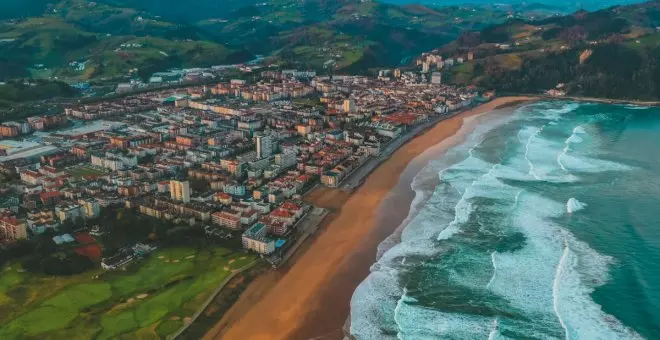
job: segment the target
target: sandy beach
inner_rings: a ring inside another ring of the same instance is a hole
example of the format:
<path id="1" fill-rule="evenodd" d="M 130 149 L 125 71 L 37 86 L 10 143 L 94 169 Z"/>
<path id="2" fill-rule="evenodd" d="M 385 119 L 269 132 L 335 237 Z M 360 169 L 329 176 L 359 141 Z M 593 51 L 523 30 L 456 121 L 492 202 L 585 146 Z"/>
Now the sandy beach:
<path id="1" fill-rule="evenodd" d="M 409 164 L 426 150 L 432 147 L 450 148 L 474 127 L 464 127 L 465 118 L 535 99 L 530 97 L 502 97 L 441 122 L 399 149 L 370 175 L 361 187 L 351 194 L 340 190 L 323 187 L 317 188 L 306 197 L 308 201 L 332 211 L 326 219 L 317 236 L 295 255 L 288 265 L 260 276 L 249 286 L 236 303 L 206 335 L 204 339 L 341 339 L 344 335 L 342 329 L 349 314 L 351 297 L 358 284 L 368 275 L 370 266 L 376 261 L 376 248 L 406 217 L 414 195 L 408 184 L 408 190 L 393 190 L 401 180 Z"/>

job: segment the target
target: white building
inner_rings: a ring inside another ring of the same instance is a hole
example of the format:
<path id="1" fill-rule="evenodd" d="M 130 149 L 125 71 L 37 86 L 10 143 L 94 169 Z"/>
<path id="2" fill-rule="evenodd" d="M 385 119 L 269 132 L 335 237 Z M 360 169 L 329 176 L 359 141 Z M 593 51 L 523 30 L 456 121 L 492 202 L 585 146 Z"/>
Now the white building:
<path id="1" fill-rule="evenodd" d="M 78 204 L 68 204 L 64 205 L 58 206 L 54 209 L 60 221 L 63 222 L 67 220 L 74 220 L 78 218 L 83 218 L 85 214 L 82 206 Z"/>
<path id="2" fill-rule="evenodd" d="M 342 106 L 343 106 L 343 111 L 347 113 L 354 112 L 356 111 L 356 105 L 354 100 L 352 99 L 345 99 Z"/>
<path id="3" fill-rule="evenodd" d="M 256 144 L 257 159 L 261 159 L 269 157 L 273 154 L 274 148 L 273 149 L 274 140 L 273 136 L 269 135 L 262 135 L 260 136 L 254 136 L 254 140 Z"/>
<path id="4" fill-rule="evenodd" d="M 100 214 L 100 206 L 99 202 L 95 199 L 91 198 L 85 199 L 83 199 L 82 198 L 78 200 L 78 204 L 80 204 L 85 218 L 94 218 L 99 216 Z"/>
<path id="5" fill-rule="evenodd" d="M 91 161 L 92 165 L 99 167 L 105 168 L 113 171 L 122 170 L 134 167 L 138 165 L 138 158 L 134 155 L 128 155 L 117 153 L 107 152 L 105 156 L 99 155 L 91 155 Z"/>
<path id="6" fill-rule="evenodd" d="M 170 183 L 170 193 L 173 200 L 181 201 L 185 203 L 190 203 L 190 186 L 188 181 L 179 181 L 171 180 Z"/>
<path id="7" fill-rule="evenodd" d="M 283 151 L 285 152 L 275 155 L 275 164 L 278 165 L 283 168 L 287 168 L 297 164 L 297 157 L 295 153 L 291 151 L 287 150 Z"/>
<path id="8" fill-rule="evenodd" d="M 440 85 L 442 82 L 442 73 L 440 72 L 433 72 L 431 76 L 431 84 L 435 84 Z"/>
<path id="9" fill-rule="evenodd" d="M 248 250 L 251 250 L 261 254 L 271 254 L 275 249 L 275 241 L 272 239 L 266 236 L 268 230 L 267 226 L 261 223 L 257 223 L 243 233 L 242 238 L 243 247 Z"/>

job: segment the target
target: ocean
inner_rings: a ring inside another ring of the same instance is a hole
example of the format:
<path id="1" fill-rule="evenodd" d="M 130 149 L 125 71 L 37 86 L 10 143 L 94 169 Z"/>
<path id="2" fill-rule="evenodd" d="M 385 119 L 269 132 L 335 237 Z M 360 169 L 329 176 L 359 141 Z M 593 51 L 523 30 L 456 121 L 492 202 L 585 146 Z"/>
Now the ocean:
<path id="1" fill-rule="evenodd" d="M 359 339 L 660 339 L 660 154 L 660 108 L 557 101 L 542 101 L 510 109 L 508 114 L 483 115 L 475 129 L 465 140 L 445 153 L 436 155 L 414 176 L 411 186 L 416 193 L 408 217 L 393 235 L 381 245 L 378 262 L 372 266 L 370 274 L 355 291 L 351 302 L 350 333 Z"/>

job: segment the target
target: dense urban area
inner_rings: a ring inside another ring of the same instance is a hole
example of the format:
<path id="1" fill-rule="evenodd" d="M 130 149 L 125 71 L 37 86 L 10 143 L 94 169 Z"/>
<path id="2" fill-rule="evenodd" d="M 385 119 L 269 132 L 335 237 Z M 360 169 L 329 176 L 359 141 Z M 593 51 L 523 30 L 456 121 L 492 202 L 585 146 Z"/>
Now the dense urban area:
<path id="1" fill-rule="evenodd" d="M 471 104 L 479 95 L 475 89 L 442 85 L 439 71 L 428 75 L 429 62 L 421 61 L 423 73 L 382 70 L 378 79 L 359 76 L 316 76 L 315 72 L 289 70 L 261 72 L 259 80 L 251 83 L 238 79 L 219 84 L 148 92 L 96 103 L 69 107 L 62 114 L 34 117 L 21 121 L 3 123 L 0 130 L 4 137 L 16 137 L 0 142 L 0 163 L 6 180 L 3 185 L 1 239 L 5 244 L 51 232 L 56 243 L 81 242 L 70 233 L 62 233 L 62 229 L 84 236 L 85 241 L 114 232 L 98 219 L 106 211 L 119 210 L 169 221 L 174 225 L 188 225 L 203 229 L 207 235 L 228 238 L 241 230 L 244 248 L 266 255 L 274 253 L 291 235 L 297 221 L 311 209 L 299 200 L 302 193 L 318 184 L 337 187 L 353 172 L 415 127 Z M 127 251 L 136 244 L 121 244 L 118 255 L 103 253 L 102 266 L 109 269 L 116 267 L 143 250 Z"/>
<path id="2" fill-rule="evenodd" d="M 0 239 L 3 262 L 9 263 L 9 271 L 23 278 L 27 271 L 39 275 L 76 275 L 89 272 L 110 282 L 131 276 L 112 276 L 112 272 L 124 271 L 139 263 L 137 276 L 158 261 L 175 264 L 202 256 L 197 251 L 174 259 L 167 249 L 222 249 L 224 276 L 216 276 L 213 282 L 249 267 L 257 259 L 276 267 L 286 261 L 309 236 L 313 235 L 328 211 L 304 201 L 304 194 L 319 185 L 351 191 L 381 162 L 405 142 L 443 118 L 489 97 L 473 87 L 443 86 L 439 70 L 450 61 L 437 56 L 424 55 L 415 71 L 381 70 L 378 77 L 352 76 L 319 76 L 311 71 L 263 69 L 249 80 L 234 79 L 219 83 L 137 92 L 96 102 L 67 105 L 63 113 L 39 116 L 1 123 L 0 160 L 2 183 L 0 201 Z M 26 330 L 30 312 L 8 324 L 7 335 Z M 159 334 L 169 335 L 184 324 L 175 315 L 171 326 L 159 326 Z M 143 325 L 139 323 L 105 334 L 109 337 Z M 58 329 L 57 325 L 31 331 L 35 334 Z M 144 299 L 145 294 L 137 294 L 122 303 Z M 144 322 L 149 325 L 165 315 L 156 315 Z M 462 63 L 466 55 L 449 63 Z"/>
<path id="3" fill-rule="evenodd" d="M 0 339 L 194 339 L 219 337 L 242 320 L 252 337 L 253 325 L 243 306 L 265 305 L 266 310 L 291 302 L 299 315 L 288 317 L 314 329 L 308 337 L 279 333 L 280 338 L 317 338 L 316 319 L 346 336 L 345 308 L 358 281 L 363 279 L 373 261 L 355 262 L 345 272 L 339 260 L 376 253 L 376 229 L 375 210 L 396 193 L 384 171 L 400 180 L 414 153 L 469 128 L 462 119 L 466 116 L 542 98 L 660 105 L 660 0 L 606 8 L 603 0 L 577 4 L 493 3 L 455 4 L 411 3 L 407 0 L 294 0 L 156 1 L 98 0 L 14 1 L 0 1 Z M 555 275 L 559 276 L 570 251 L 567 242 Z M 564 158 L 570 150 L 578 127 L 562 146 Z M 267 323 L 260 309 L 252 309 L 261 327 Z M 400 302 L 417 301 L 404 287 Z M 460 298 L 448 283 L 452 303 Z M 484 258 L 495 268 L 495 252 Z M 317 303 L 328 310 L 316 314 Z M 375 216 L 363 219 L 363 210 Z M 468 298 L 470 313 L 476 308 Z"/>

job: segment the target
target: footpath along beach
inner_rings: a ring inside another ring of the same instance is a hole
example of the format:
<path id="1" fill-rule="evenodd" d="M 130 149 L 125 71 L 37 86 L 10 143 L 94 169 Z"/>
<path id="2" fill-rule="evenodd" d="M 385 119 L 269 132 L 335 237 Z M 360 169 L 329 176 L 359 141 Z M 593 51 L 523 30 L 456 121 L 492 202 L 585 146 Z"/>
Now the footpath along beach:
<path id="1" fill-rule="evenodd" d="M 343 328 L 350 311 L 350 299 L 356 287 L 368 275 L 370 266 L 375 262 L 378 245 L 391 234 L 407 216 L 414 193 L 410 188 L 411 178 L 426 164 L 424 159 L 415 159 L 433 146 L 434 153 L 441 152 L 460 142 L 479 122 L 472 118 L 494 110 L 516 105 L 536 99 L 532 97 L 501 97 L 442 121 L 400 148 L 367 177 L 362 186 L 352 193 L 320 186 L 305 197 L 307 201 L 331 211 L 321 227 L 318 235 L 299 251 L 287 265 L 258 277 L 246 290 L 219 322 L 205 335 L 204 339 L 341 339 L 344 335 Z"/>

